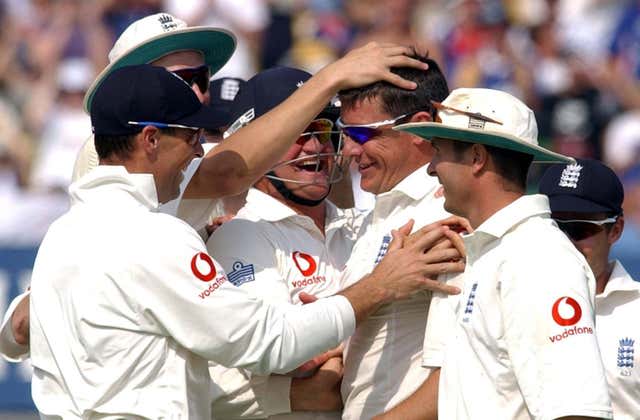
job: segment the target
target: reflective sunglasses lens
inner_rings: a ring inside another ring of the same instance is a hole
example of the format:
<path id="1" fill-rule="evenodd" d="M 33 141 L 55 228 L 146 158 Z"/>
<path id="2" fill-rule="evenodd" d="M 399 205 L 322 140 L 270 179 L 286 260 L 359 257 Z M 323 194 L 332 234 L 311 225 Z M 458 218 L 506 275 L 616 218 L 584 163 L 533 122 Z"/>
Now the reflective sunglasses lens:
<path id="1" fill-rule="evenodd" d="M 572 239 L 578 241 L 588 238 L 600 232 L 604 229 L 603 227 L 595 224 L 583 222 L 565 222 L 567 223 L 558 222 L 559 228 L 568 236 Z"/>
<path id="2" fill-rule="evenodd" d="M 196 84 L 202 93 L 206 93 L 209 87 L 209 71 L 207 66 L 205 65 L 195 68 L 189 68 L 174 70 L 173 73 L 177 75 L 190 85 Z"/>
<path id="3" fill-rule="evenodd" d="M 300 145 L 304 144 L 311 136 L 315 136 L 321 144 L 325 144 L 331 140 L 331 132 L 333 128 L 333 124 L 330 120 L 326 119 L 319 119 L 311 122 L 305 130 L 305 132 L 301 134 L 296 143 Z"/>
<path id="4" fill-rule="evenodd" d="M 347 136 L 361 145 L 365 143 L 375 136 L 377 130 L 373 128 L 365 127 L 344 127 L 342 130 Z"/>

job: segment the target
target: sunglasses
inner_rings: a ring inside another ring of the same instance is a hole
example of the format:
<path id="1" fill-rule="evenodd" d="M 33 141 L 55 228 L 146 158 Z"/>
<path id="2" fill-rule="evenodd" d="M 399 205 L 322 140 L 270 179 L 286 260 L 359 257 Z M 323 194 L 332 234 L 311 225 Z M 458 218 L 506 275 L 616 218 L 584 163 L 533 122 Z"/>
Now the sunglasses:
<path id="1" fill-rule="evenodd" d="M 313 136 L 318 140 L 320 144 L 324 144 L 328 143 L 331 139 L 333 124 L 331 120 L 322 118 L 314 120 L 308 125 L 304 132 L 300 135 L 295 143 L 301 146 L 309 140 Z"/>
<path id="2" fill-rule="evenodd" d="M 128 121 L 128 124 L 132 125 L 141 126 L 152 126 L 160 129 L 167 128 L 177 128 L 189 130 L 194 133 L 185 140 L 189 146 L 193 146 L 197 143 L 201 141 L 205 129 L 177 124 L 172 124 L 155 122 L 145 121 Z"/>
<path id="3" fill-rule="evenodd" d="M 414 111 L 414 112 L 401 115 L 392 119 L 365 124 L 355 125 L 346 125 L 339 117 L 336 123 L 337 128 L 345 135 L 359 144 L 362 145 L 364 144 L 376 136 L 380 134 L 381 130 L 380 127 L 391 126 L 399 124 L 404 120 L 409 118 L 419 111 Z"/>
<path id="4" fill-rule="evenodd" d="M 178 76 L 191 86 L 196 83 L 201 93 L 206 93 L 209 88 L 209 78 L 210 80 L 209 67 L 205 65 L 192 68 L 185 68 L 171 71 Z"/>
<path id="5" fill-rule="evenodd" d="M 567 236 L 573 240 L 578 241 L 591 237 L 603 231 L 605 225 L 615 223 L 618 217 L 618 216 L 613 217 L 602 220 L 570 220 L 554 219 L 558 225 L 559 229 L 564 232 Z"/>

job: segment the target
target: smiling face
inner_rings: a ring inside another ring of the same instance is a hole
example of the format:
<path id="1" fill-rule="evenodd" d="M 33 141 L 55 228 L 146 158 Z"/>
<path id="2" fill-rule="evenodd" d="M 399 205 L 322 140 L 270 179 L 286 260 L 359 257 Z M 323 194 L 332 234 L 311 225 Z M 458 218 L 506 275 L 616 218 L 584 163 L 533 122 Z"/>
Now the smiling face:
<path id="1" fill-rule="evenodd" d="M 445 200 L 444 209 L 453 214 L 465 217 L 469 217 L 470 189 L 470 181 L 473 177 L 470 162 L 471 158 L 469 149 L 461 153 L 457 152 L 454 147 L 454 141 L 446 139 L 434 138 L 431 142 L 434 152 L 428 171 L 429 175 L 437 177 L 442 186 Z"/>
<path id="2" fill-rule="evenodd" d="M 154 137 L 157 142 L 157 155 L 155 161 L 155 170 L 153 171 L 156 182 L 159 202 L 164 203 L 178 197 L 180 190 L 180 185 L 184 178 L 184 172 L 192 159 L 203 155 L 203 149 L 199 139 L 202 134 L 202 130 L 197 131 L 181 128 L 174 128 L 167 131 L 156 130 Z"/>
<path id="3" fill-rule="evenodd" d="M 421 153 L 415 148 L 417 143 L 421 149 L 430 147 L 421 140 L 416 141 L 416 137 L 408 133 L 393 130 L 392 125 L 380 127 L 371 139 L 361 144 L 344 135 L 344 146 L 342 152 L 346 158 L 351 158 L 356 164 L 361 177 L 361 188 L 365 191 L 377 194 L 389 191 L 403 179 L 425 163 L 420 158 Z M 341 120 L 346 125 L 355 125 L 370 124 L 375 122 L 395 119 L 399 115 L 390 115 L 383 111 L 377 98 L 362 100 L 347 108 L 343 107 L 341 111 Z"/>
<path id="4" fill-rule="evenodd" d="M 331 126 L 326 125 L 328 120 L 314 120 L 296 142 L 289 149 L 281 160 L 282 164 L 277 166 L 273 171 L 276 177 L 283 179 L 285 186 L 297 196 L 309 200 L 317 200 L 326 196 L 330 188 L 330 177 L 334 164 L 334 149 L 330 139 L 330 134 L 320 132 L 324 130 L 331 130 Z"/>

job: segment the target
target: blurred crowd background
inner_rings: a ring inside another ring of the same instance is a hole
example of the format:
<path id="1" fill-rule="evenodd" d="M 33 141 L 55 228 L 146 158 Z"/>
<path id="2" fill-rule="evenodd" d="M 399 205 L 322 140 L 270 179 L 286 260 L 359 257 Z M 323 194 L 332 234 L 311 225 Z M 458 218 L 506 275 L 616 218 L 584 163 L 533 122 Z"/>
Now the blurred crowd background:
<path id="1" fill-rule="evenodd" d="M 640 0 L 211 0 L 0 0 L 0 209 L 0 246 L 37 246 L 51 221 L 67 209 L 66 191 L 78 149 L 91 133 L 90 120 L 81 107 L 84 91 L 107 62 L 107 55 L 116 38 L 129 24 L 145 15 L 165 11 L 194 25 L 210 25 L 229 29 L 238 37 L 238 47 L 231 62 L 216 76 L 250 77 L 258 70 L 280 64 L 303 68 L 312 73 L 354 47 L 373 40 L 415 45 L 437 60 L 446 72 L 451 88 L 480 86 L 506 90 L 523 99 L 537 113 L 541 144 L 571 156 L 601 158 L 619 174 L 625 185 L 626 234 L 617 246 L 640 266 L 640 73 Z"/>

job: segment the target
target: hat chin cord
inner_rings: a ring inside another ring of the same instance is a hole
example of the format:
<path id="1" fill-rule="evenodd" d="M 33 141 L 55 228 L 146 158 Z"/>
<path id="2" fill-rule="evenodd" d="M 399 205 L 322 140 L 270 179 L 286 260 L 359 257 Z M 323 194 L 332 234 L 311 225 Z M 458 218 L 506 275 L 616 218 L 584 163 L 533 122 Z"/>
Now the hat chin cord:
<path id="1" fill-rule="evenodd" d="M 283 181 L 277 177 L 274 171 L 271 171 L 266 174 L 266 177 L 276 189 L 285 199 L 293 202 L 297 204 L 305 206 L 314 207 L 322 203 L 326 199 L 329 194 L 331 190 L 331 184 L 329 184 L 329 188 L 326 194 L 319 199 L 315 200 L 308 199 L 295 195 L 290 189 L 286 187 Z"/>

